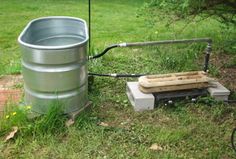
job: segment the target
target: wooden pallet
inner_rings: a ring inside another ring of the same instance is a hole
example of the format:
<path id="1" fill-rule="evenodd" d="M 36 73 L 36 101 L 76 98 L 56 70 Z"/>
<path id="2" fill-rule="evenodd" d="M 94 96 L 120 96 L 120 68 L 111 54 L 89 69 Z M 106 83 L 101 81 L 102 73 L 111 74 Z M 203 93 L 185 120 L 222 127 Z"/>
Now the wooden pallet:
<path id="1" fill-rule="evenodd" d="M 176 73 L 157 75 L 153 75 L 143 76 L 139 78 L 139 88 L 142 92 L 146 93 L 163 92 L 169 91 L 184 90 L 198 88 L 206 88 L 210 86 L 209 82 L 214 80 L 208 77 L 207 77 L 206 73 L 202 71 L 196 71 L 192 72 L 188 72 Z"/>

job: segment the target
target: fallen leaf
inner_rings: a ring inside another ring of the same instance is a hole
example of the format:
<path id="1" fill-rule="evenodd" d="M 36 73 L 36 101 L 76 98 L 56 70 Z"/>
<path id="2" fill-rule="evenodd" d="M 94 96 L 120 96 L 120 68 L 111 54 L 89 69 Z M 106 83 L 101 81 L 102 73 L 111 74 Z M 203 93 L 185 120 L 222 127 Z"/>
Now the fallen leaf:
<path id="1" fill-rule="evenodd" d="M 18 131 L 18 127 L 14 126 L 12 131 L 7 135 L 4 142 L 6 142 L 11 139 L 14 138 L 15 135 Z"/>
<path id="2" fill-rule="evenodd" d="M 109 126 L 108 123 L 102 122 L 98 125 L 102 126 L 107 127 Z"/>
<path id="3" fill-rule="evenodd" d="M 69 127 L 74 124 L 74 120 L 70 119 L 66 121 L 65 125 L 68 127 Z"/>
<path id="4" fill-rule="evenodd" d="M 153 143 L 149 149 L 151 150 L 160 151 L 164 150 L 163 149 L 163 148 L 155 143 L 154 144 Z"/>

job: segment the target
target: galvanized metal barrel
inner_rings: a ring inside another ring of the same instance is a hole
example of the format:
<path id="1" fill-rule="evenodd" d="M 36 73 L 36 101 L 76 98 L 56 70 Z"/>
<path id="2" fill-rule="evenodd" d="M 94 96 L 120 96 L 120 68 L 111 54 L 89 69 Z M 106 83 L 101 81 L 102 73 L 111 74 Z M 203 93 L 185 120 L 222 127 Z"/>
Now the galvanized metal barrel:
<path id="1" fill-rule="evenodd" d="M 19 36 L 18 41 L 22 50 L 22 72 L 24 80 L 24 84 L 25 96 L 24 95 L 25 104 L 32 105 L 32 110 L 39 113 L 45 113 L 53 106 L 55 102 L 60 103 L 65 106 L 63 108 L 64 113 L 70 113 L 82 109 L 86 104 L 88 100 L 87 89 L 87 55 L 86 51 L 88 38 L 87 26 L 85 21 L 81 19 L 72 17 L 62 17 L 47 17 L 35 19 L 28 24 Z"/>

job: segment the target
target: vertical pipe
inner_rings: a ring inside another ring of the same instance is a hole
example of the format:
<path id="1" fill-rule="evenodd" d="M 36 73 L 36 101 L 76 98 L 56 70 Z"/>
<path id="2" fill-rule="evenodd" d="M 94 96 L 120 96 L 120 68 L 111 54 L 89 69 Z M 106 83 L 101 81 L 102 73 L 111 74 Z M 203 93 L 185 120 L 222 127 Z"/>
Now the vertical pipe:
<path id="1" fill-rule="evenodd" d="M 212 49 L 211 42 L 208 42 L 208 44 L 206 50 L 205 60 L 204 65 L 204 71 L 207 72 L 208 71 L 209 63 L 210 56 Z"/>
<path id="2" fill-rule="evenodd" d="M 91 0 L 88 0 L 88 14 L 89 28 L 89 54 L 91 50 Z"/>

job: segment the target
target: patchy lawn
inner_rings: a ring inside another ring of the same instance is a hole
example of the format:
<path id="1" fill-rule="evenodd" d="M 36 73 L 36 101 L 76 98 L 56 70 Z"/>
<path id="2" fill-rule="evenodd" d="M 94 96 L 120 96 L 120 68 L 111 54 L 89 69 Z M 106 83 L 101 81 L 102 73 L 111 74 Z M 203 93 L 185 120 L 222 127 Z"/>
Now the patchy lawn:
<path id="1" fill-rule="evenodd" d="M 195 104 L 182 102 L 176 103 L 172 106 L 166 106 L 162 105 L 153 111 L 147 111 L 140 113 L 134 112 L 125 94 L 125 82 L 137 79 L 121 79 L 96 77 L 89 93 L 89 98 L 93 102 L 92 109 L 84 112 L 80 115 L 73 126 L 67 128 L 64 124 L 67 119 L 52 112 L 43 117 L 29 120 L 25 115 L 29 111 L 16 108 L 14 103 L 9 104 L 10 109 L 0 120 L 0 158 L 133 158 L 236 158 L 230 144 L 230 138 L 231 132 L 236 125 L 236 105 L 228 105 L 205 98 Z M 106 0 L 92 1 L 92 52 L 96 53 L 102 50 L 107 46 L 114 43 L 155 40 L 202 37 L 212 37 L 214 42 L 210 71 L 211 76 L 218 77 L 230 90 L 235 91 L 235 47 L 227 45 L 229 41 L 235 40 L 235 27 L 226 28 L 213 19 L 208 19 L 195 23 L 180 21 L 168 27 L 164 25 L 165 17 L 162 22 L 154 22 L 155 17 L 149 17 L 143 0 L 116 0 L 112 1 Z M 194 70 L 202 70 L 205 44 L 192 44 L 190 45 L 182 45 L 139 48 L 123 48 L 115 49 L 100 59 L 89 62 L 89 71 L 99 73 L 161 73 Z M 83 1 L 70 0 L 66 1 L 58 0 L 42 0 L 38 1 L 28 0 L 23 1 L 13 0 L 1 0 L 0 13 L 0 75 L 20 73 L 20 50 L 16 40 L 18 35 L 29 21 L 35 18 L 44 16 L 59 15 L 73 16 L 87 19 L 87 3 Z M 14 139 L 4 142 L 5 137 L 11 130 L 13 126 L 18 126 L 18 131 Z M 234 93 L 231 98 L 236 100 L 236 96 Z"/>

